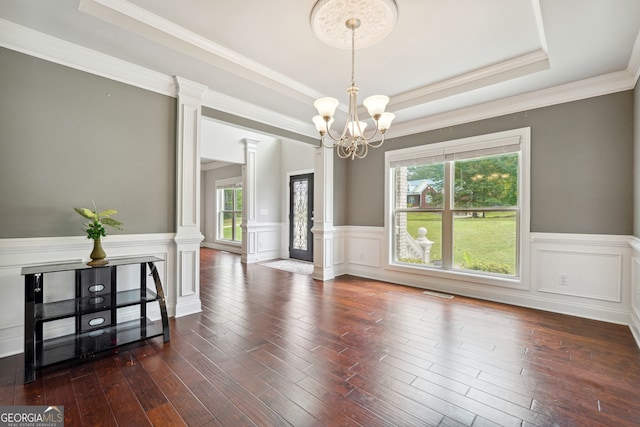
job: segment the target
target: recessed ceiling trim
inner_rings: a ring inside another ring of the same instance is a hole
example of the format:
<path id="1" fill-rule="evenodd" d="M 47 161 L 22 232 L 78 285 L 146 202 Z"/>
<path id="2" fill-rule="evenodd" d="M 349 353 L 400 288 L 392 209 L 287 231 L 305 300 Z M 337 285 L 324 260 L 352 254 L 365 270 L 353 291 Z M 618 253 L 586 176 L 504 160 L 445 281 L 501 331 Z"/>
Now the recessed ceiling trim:
<path id="1" fill-rule="evenodd" d="M 633 89 L 637 81 L 632 71 L 625 70 L 545 89 L 481 104 L 440 114 L 433 115 L 419 119 L 400 123 L 394 126 L 387 138 L 389 139 L 462 124 L 544 107 L 610 94 Z"/>
<path id="2" fill-rule="evenodd" d="M 628 64 L 627 69 L 630 72 L 635 76 L 634 78 L 636 83 L 640 77 L 640 32 L 638 32 L 630 57 Z"/>
<path id="3" fill-rule="evenodd" d="M 216 66 L 290 97 L 305 102 L 310 102 L 323 95 L 317 91 L 305 85 L 263 65 L 241 55 L 191 31 L 125 0 L 80 0 L 79 10 L 111 24 L 125 29 L 148 39 L 190 55 L 195 58 Z"/>
<path id="4" fill-rule="evenodd" d="M 544 49 L 533 52 L 449 79 L 398 95 L 392 96 L 389 105 L 394 111 L 398 111 L 438 99 L 442 99 L 454 95 L 526 75 L 548 69 L 549 65 L 549 57 Z"/>
<path id="5" fill-rule="evenodd" d="M 544 27 L 540 5 L 540 0 L 532 0 L 533 12 L 535 17 L 536 25 L 538 32 L 539 39 L 541 44 L 541 48 L 546 52 L 548 51 L 545 32 Z"/>

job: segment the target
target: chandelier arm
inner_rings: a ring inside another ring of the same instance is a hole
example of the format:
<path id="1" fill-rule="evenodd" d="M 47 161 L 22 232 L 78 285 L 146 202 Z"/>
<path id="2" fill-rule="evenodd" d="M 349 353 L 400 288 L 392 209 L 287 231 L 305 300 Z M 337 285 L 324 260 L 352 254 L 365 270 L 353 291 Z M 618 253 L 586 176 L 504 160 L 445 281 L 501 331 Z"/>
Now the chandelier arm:
<path id="1" fill-rule="evenodd" d="M 336 143 L 328 142 L 330 143 L 325 142 L 325 139 L 323 134 L 321 137 L 321 145 L 326 148 L 333 149 L 337 147 L 338 145 L 337 141 Z"/>
<path id="2" fill-rule="evenodd" d="M 336 152 L 340 159 L 346 159 L 351 156 L 351 153 L 343 146 L 345 145 L 337 145 L 336 148 Z"/>
<path id="3" fill-rule="evenodd" d="M 364 136 L 364 133 L 362 133 L 362 139 L 369 143 L 369 141 L 375 137 L 378 133 L 377 122 L 374 122 L 375 126 L 376 125 L 375 129 L 372 134 L 367 137 Z"/>
<path id="4" fill-rule="evenodd" d="M 337 144 L 334 144 L 330 147 L 328 145 L 324 145 L 329 148 L 334 148 L 336 146 L 342 144 L 343 139 L 344 140 L 348 130 L 348 124 L 345 124 L 345 126 L 340 137 L 336 137 L 331 133 L 331 129 L 329 128 L 329 124 L 330 123 L 326 122 L 326 128 L 325 135 L 330 136 L 328 137 L 332 140 Z"/>
<path id="5" fill-rule="evenodd" d="M 361 144 L 360 149 L 355 152 L 354 153 L 355 157 L 356 157 L 360 159 L 364 158 L 368 153 L 368 151 L 369 145 L 365 143 L 363 144 Z"/>
<path id="6" fill-rule="evenodd" d="M 380 141 L 376 144 L 372 143 L 369 143 L 368 145 L 373 148 L 378 148 L 384 143 L 385 139 L 385 135 L 386 134 L 382 133 L 382 137 Z M 372 137 L 374 136 L 376 135 L 372 135 Z"/>

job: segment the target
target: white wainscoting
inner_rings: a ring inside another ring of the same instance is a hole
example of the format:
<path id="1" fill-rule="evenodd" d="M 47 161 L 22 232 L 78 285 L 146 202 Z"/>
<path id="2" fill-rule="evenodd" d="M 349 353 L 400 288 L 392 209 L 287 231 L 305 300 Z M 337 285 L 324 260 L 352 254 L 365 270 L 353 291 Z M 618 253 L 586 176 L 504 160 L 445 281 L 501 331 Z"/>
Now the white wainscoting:
<path id="1" fill-rule="evenodd" d="M 247 227 L 255 235 L 255 240 L 252 245 L 252 253 L 247 255 L 247 262 L 251 263 L 280 258 L 282 248 L 287 248 L 288 242 L 282 241 L 282 236 L 284 225 L 283 223 L 262 223 L 256 222 Z"/>
<path id="2" fill-rule="evenodd" d="M 92 241 L 83 237 L 67 237 L 10 239 L 0 239 L 0 291 L 2 295 L 0 299 L 0 357 L 6 356 L 23 352 L 24 326 L 24 278 L 21 274 L 22 267 L 37 264 L 64 262 L 86 262 L 92 247 Z M 168 314 L 174 317 L 176 305 L 176 295 L 174 279 L 175 273 L 175 251 L 174 234 L 170 233 L 160 234 L 126 235 L 110 235 L 103 239 L 103 246 L 109 258 L 115 258 L 133 256 L 156 256 L 165 260 L 156 264 L 164 288 Z M 70 286 L 73 288 L 74 281 L 72 273 L 69 277 L 55 277 L 51 282 L 51 289 L 47 288 L 47 297 L 53 300 L 64 297 Z M 128 275 L 124 269 L 118 276 L 119 280 Z M 132 274 L 132 280 L 138 280 L 138 275 Z M 50 285 L 48 280 L 44 286 Z"/>
<path id="3" fill-rule="evenodd" d="M 347 227 L 336 227 L 333 236 L 333 267 L 335 276 L 343 275 L 348 273 L 347 269 L 348 265 L 346 255 L 346 249 Z"/>
<path id="4" fill-rule="evenodd" d="M 335 259 L 336 274 L 348 274 L 494 301 L 632 326 L 636 341 L 640 344 L 640 250 L 640 240 L 636 239 L 636 251 L 633 257 L 629 236 L 560 234 L 552 233 L 531 233 L 528 264 L 523 270 L 531 272 L 517 281 L 490 282 L 477 279 L 471 274 L 452 274 L 416 268 L 396 268 L 387 264 L 388 251 L 383 227 L 365 227 L 341 226 L 336 228 L 334 254 L 346 254 L 345 259 Z"/>
<path id="5" fill-rule="evenodd" d="M 640 238 L 632 237 L 630 241 L 633 252 L 632 258 L 631 279 L 631 286 L 630 297 L 631 301 L 630 318 L 630 327 L 637 343 L 640 347 Z"/>

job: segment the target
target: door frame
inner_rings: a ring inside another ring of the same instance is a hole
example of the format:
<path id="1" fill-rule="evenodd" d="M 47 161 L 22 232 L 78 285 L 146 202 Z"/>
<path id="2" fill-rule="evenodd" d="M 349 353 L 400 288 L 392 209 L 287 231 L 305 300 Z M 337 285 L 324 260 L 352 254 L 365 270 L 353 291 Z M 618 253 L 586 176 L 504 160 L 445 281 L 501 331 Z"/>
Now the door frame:
<path id="1" fill-rule="evenodd" d="M 288 250 L 289 258 L 297 259 L 307 261 L 313 261 L 313 235 L 311 231 L 313 226 L 314 192 L 314 175 L 313 170 L 309 171 L 301 171 L 288 173 L 287 188 L 288 210 L 287 214 L 288 220 L 287 224 L 288 236 Z M 309 182 L 307 225 L 307 244 L 308 250 L 305 251 L 293 249 L 293 213 L 292 184 L 295 178 L 308 178 Z"/>

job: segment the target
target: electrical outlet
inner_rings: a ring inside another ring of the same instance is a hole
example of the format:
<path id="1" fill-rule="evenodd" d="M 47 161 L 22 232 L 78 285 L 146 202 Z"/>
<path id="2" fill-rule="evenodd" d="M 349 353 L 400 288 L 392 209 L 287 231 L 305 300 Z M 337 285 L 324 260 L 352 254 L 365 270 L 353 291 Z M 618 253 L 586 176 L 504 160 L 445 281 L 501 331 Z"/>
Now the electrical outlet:
<path id="1" fill-rule="evenodd" d="M 559 284 L 563 286 L 568 286 L 568 278 L 567 274 L 560 274 L 559 277 Z"/>

